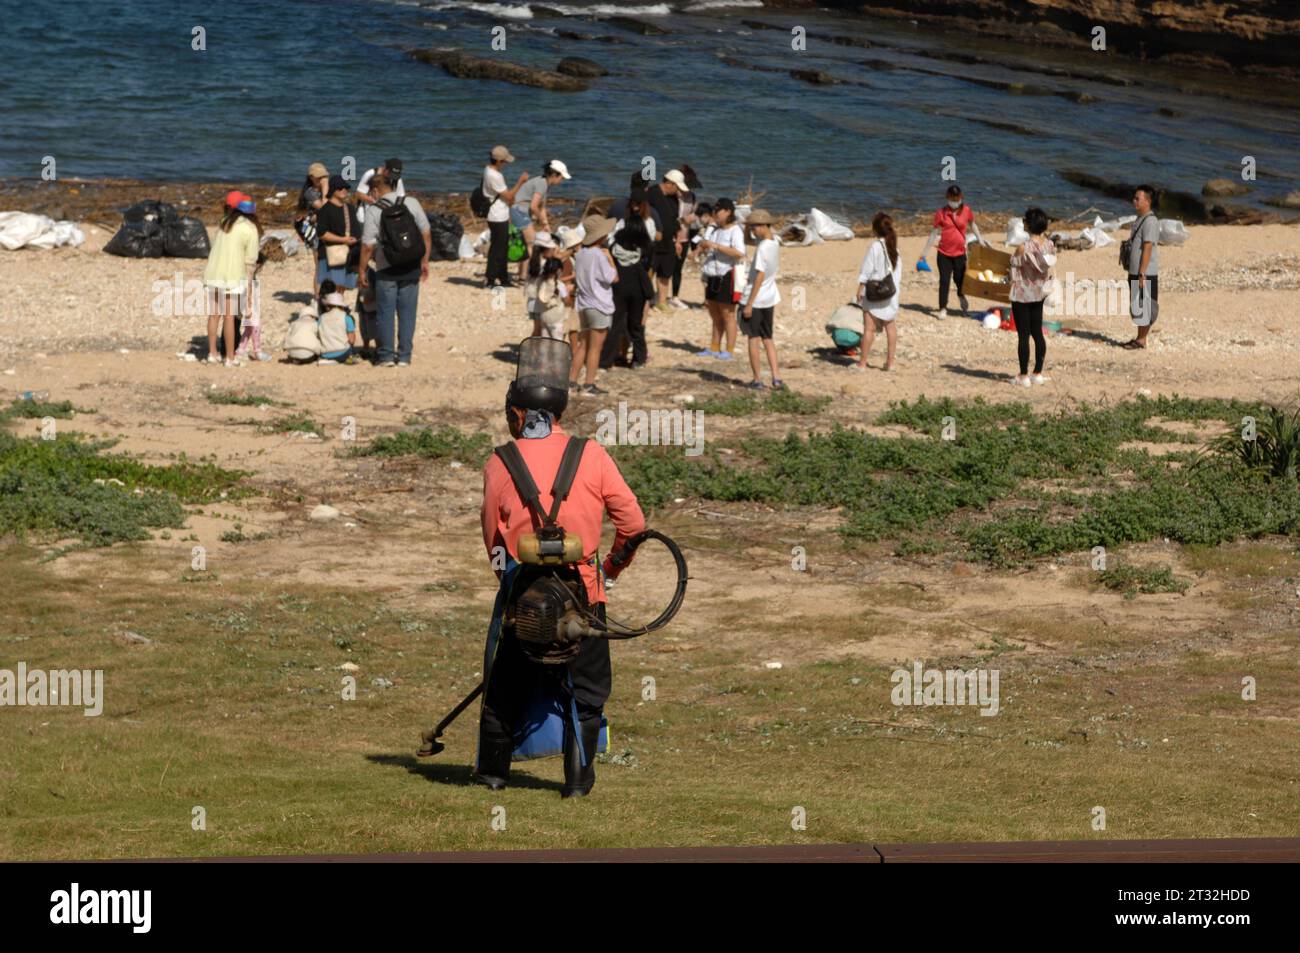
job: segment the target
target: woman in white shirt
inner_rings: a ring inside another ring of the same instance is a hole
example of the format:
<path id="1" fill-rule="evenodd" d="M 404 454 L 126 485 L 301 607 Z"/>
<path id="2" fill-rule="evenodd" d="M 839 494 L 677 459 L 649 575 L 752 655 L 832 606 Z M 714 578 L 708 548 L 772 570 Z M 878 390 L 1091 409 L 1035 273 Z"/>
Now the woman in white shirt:
<path id="1" fill-rule="evenodd" d="M 505 146 L 498 145 L 492 149 L 489 163 L 484 169 L 481 189 L 485 196 L 492 201 L 487 216 L 490 238 L 487 260 L 486 287 L 502 286 L 511 287 L 508 271 L 508 251 L 510 216 L 510 209 L 520 188 L 528 179 L 528 172 L 522 172 L 514 188 L 507 189 L 502 170 L 506 164 L 514 161 L 514 157 Z"/>
<path id="2" fill-rule="evenodd" d="M 857 299 L 864 310 L 864 333 L 857 370 L 866 370 L 868 356 L 877 332 L 884 330 L 887 341 L 887 353 L 884 371 L 892 370 L 894 366 L 897 340 L 896 319 L 899 309 L 899 291 L 901 284 L 902 266 L 892 219 L 888 214 L 881 212 L 875 215 L 872 222 L 873 233 L 878 237 L 871 244 L 860 268 L 858 280 L 859 287 Z M 887 280 L 892 282 L 892 295 L 870 297 L 868 293 L 868 284 L 877 292 Z"/>
<path id="3" fill-rule="evenodd" d="M 713 357 L 731 361 L 738 333 L 736 317 L 736 305 L 745 286 L 745 264 L 746 254 L 743 228 L 735 222 L 734 202 L 728 198 L 719 198 L 713 207 L 714 226 L 707 236 L 701 238 L 698 247 L 706 256 L 700 268 L 705 281 L 705 301 L 712 323 L 711 349 L 698 352 L 697 356 Z M 725 336 L 726 348 L 721 348 Z"/>

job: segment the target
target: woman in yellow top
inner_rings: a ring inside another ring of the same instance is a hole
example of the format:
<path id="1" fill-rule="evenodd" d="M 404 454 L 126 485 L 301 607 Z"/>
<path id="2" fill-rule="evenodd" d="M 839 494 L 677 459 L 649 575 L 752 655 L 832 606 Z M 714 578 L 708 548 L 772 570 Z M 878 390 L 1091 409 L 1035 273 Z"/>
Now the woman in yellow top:
<path id="1" fill-rule="evenodd" d="M 228 196 L 226 211 L 213 242 L 204 275 L 209 300 L 208 333 L 208 363 L 218 363 L 217 338 L 219 322 L 223 325 L 226 366 L 238 366 L 240 362 L 235 356 L 235 332 L 234 317 L 237 312 L 246 315 L 250 312 L 252 288 L 251 276 L 257 262 L 260 243 L 261 228 L 255 213 L 255 204 L 248 195 Z"/>

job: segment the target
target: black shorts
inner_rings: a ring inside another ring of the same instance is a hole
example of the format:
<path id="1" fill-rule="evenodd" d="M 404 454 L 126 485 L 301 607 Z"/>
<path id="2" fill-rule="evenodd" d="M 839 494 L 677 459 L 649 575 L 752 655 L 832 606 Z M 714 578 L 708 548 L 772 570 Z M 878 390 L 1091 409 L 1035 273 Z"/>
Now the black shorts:
<path id="1" fill-rule="evenodd" d="M 723 276 L 705 276 L 705 301 L 712 301 L 731 305 L 735 303 L 733 291 L 734 281 L 734 272 L 729 271 Z"/>
<path id="2" fill-rule="evenodd" d="M 651 267 L 657 278 L 664 279 L 672 276 L 677 266 L 677 256 L 674 247 L 670 245 L 666 251 L 656 247 L 651 259 Z"/>
<path id="3" fill-rule="evenodd" d="M 754 306 L 751 318 L 744 318 L 744 309 L 740 307 L 740 327 L 746 337 L 754 337 L 764 339 L 771 339 L 773 335 L 774 307 L 759 308 Z"/>

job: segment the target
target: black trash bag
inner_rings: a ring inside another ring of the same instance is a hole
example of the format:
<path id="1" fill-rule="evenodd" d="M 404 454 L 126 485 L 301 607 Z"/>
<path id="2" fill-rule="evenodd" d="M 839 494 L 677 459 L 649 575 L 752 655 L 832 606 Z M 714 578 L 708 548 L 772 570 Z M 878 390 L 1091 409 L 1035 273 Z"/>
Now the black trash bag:
<path id="1" fill-rule="evenodd" d="M 210 250 L 209 238 L 201 220 L 191 217 L 181 217 L 174 222 L 163 226 L 164 254 L 169 257 L 204 259 L 208 257 Z"/>
<path id="2" fill-rule="evenodd" d="M 435 260 L 458 260 L 463 227 L 457 217 L 435 213 L 428 216 L 430 228 L 431 248 L 430 259 Z"/>
<path id="3" fill-rule="evenodd" d="M 163 226 L 176 222 L 179 216 L 175 207 L 157 200 L 144 200 L 130 207 L 123 213 L 125 223 L 135 223 L 151 221 Z"/>
<path id="4" fill-rule="evenodd" d="M 164 237 L 162 227 L 155 221 L 127 222 L 104 247 L 105 253 L 128 258 L 159 258 L 164 256 Z"/>

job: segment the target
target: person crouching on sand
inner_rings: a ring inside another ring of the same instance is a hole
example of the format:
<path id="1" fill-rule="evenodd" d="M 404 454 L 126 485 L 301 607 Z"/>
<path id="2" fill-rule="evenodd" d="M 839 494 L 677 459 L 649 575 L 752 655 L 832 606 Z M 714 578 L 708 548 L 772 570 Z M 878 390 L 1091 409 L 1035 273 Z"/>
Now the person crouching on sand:
<path id="1" fill-rule="evenodd" d="M 857 369 L 866 371 L 869 352 L 874 342 L 876 333 L 884 330 L 888 347 L 883 369 L 889 371 L 894 369 L 897 340 L 896 318 L 899 310 L 902 265 L 892 218 L 884 212 L 878 212 L 872 220 L 872 230 L 877 237 L 870 245 L 859 270 L 857 299 L 864 311 L 864 332 Z"/>

